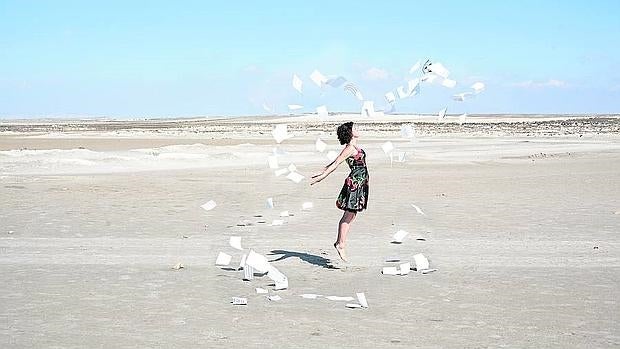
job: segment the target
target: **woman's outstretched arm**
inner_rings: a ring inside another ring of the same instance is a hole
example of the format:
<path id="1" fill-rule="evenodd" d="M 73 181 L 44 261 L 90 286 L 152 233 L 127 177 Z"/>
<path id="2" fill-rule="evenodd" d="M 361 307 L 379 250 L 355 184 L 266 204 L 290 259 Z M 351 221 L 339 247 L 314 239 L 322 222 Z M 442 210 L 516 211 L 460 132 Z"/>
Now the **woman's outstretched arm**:
<path id="1" fill-rule="evenodd" d="M 322 173 L 312 176 L 312 180 L 310 184 L 311 185 L 319 182 L 325 178 L 336 169 L 339 165 L 341 163 L 350 156 L 354 154 L 356 151 L 355 147 L 351 146 L 352 145 L 347 145 L 341 152 L 335 160 L 327 166 L 325 168 Z"/>

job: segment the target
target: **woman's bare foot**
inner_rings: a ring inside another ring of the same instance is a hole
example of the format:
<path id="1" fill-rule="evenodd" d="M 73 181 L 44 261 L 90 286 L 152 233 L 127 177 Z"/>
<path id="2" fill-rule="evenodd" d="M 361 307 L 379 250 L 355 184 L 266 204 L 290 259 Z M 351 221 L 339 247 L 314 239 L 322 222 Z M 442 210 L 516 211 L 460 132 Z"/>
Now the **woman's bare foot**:
<path id="1" fill-rule="evenodd" d="M 348 258 L 347 260 L 345 249 L 341 247 L 338 243 L 334 243 L 334 247 L 336 250 L 339 256 L 343 261 L 348 262 Z"/>

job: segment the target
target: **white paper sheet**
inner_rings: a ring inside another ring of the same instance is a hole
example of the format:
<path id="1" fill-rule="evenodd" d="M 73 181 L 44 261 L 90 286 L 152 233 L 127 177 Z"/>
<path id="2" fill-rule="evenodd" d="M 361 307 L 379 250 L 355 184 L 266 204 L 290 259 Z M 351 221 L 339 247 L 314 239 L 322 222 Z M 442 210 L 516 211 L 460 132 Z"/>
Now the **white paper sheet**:
<path id="1" fill-rule="evenodd" d="M 268 290 L 261 288 L 255 288 L 257 294 L 267 294 L 268 292 Z"/>
<path id="2" fill-rule="evenodd" d="M 438 114 L 439 119 L 444 119 L 446 115 L 447 108 L 443 108 Z"/>
<path id="3" fill-rule="evenodd" d="M 244 273 L 243 280 L 245 281 L 249 281 L 253 280 L 254 276 L 254 268 L 251 266 L 246 264 L 244 267 Z"/>
<path id="4" fill-rule="evenodd" d="M 398 230 L 393 236 L 392 242 L 401 243 L 402 243 L 404 239 L 404 238 L 410 233 L 404 230 Z"/>
<path id="5" fill-rule="evenodd" d="M 250 266 L 260 273 L 264 273 L 268 271 L 270 266 L 268 261 L 267 258 L 262 255 L 257 253 L 252 250 L 251 249 L 247 256 L 246 261 L 246 266 Z"/>
<path id="6" fill-rule="evenodd" d="M 399 269 L 399 270 L 400 275 L 405 275 L 409 274 L 409 273 L 411 269 L 411 263 L 409 262 L 405 262 L 407 263 L 400 264 Z"/>
<path id="7" fill-rule="evenodd" d="M 324 104 L 323 106 L 316 107 L 317 116 L 321 119 L 327 118 L 329 116 L 327 108 Z"/>
<path id="8" fill-rule="evenodd" d="M 287 129 L 287 125 L 285 124 L 277 124 L 272 131 L 272 134 L 274 139 L 278 144 L 282 142 L 287 139 L 291 138 L 292 136 L 293 135 L 289 135 Z"/>
<path id="9" fill-rule="evenodd" d="M 325 298 L 332 301 L 353 301 L 354 299 L 353 297 L 345 296 L 326 296 Z"/>
<path id="10" fill-rule="evenodd" d="M 359 304 L 355 303 L 348 303 L 344 306 L 348 308 L 361 308 L 363 307 Z"/>
<path id="11" fill-rule="evenodd" d="M 296 90 L 301 94 L 302 94 L 303 81 L 295 74 L 293 74 L 292 83 L 293 88 Z"/>
<path id="12" fill-rule="evenodd" d="M 231 236 L 229 240 L 229 242 L 230 246 L 238 250 L 244 251 L 243 250 L 243 248 L 241 246 L 241 237 L 237 236 Z"/>
<path id="13" fill-rule="evenodd" d="M 385 94 L 385 98 L 388 103 L 394 103 L 396 99 L 394 92 L 389 91 L 391 92 L 389 92 Z"/>
<path id="14" fill-rule="evenodd" d="M 278 177 L 289 172 L 288 168 L 281 168 L 283 169 L 279 169 L 275 171 L 274 170 L 274 174 L 277 178 Z"/>
<path id="15" fill-rule="evenodd" d="M 240 270 L 244 268 L 245 267 L 247 255 L 245 254 L 242 255 L 238 268 L 236 269 L 239 270 Z"/>
<path id="16" fill-rule="evenodd" d="M 418 214 L 425 215 L 425 214 L 421 209 L 421 208 L 414 204 L 411 204 L 411 206 L 415 209 Z"/>
<path id="17" fill-rule="evenodd" d="M 289 215 L 290 215 L 288 210 L 284 210 L 286 211 L 281 211 L 279 215 L 281 217 L 289 217 Z"/>
<path id="18" fill-rule="evenodd" d="M 288 179 L 296 183 L 300 183 L 304 178 L 304 176 L 296 172 L 292 172 L 287 175 L 287 177 Z"/>
<path id="19" fill-rule="evenodd" d="M 200 206 L 202 208 L 207 211 L 209 211 L 213 209 L 217 206 L 216 202 L 213 200 L 209 200 L 208 202 Z"/>
<path id="20" fill-rule="evenodd" d="M 282 297 L 278 295 L 272 295 L 268 297 L 268 300 L 273 301 L 278 301 L 282 300 Z"/>
<path id="21" fill-rule="evenodd" d="M 270 169 L 276 169 L 279 167 L 278 162 L 277 156 L 273 155 L 269 155 L 271 156 L 268 156 L 268 164 Z"/>
<path id="22" fill-rule="evenodd" d="M 303 105 L 293 104 L 289 104 L 288 106 L 289 110 L 293 111 L 298 110 L 304 108 L 304 106 Z"/>
<path id="23" fill-rule="evenodd" d="M 457 82 L 454 80 L 449 79 L 445 79 L 440 83 L 445 87 L 450 88 L 454 88 L 456 86 Z"/>
<path id="24" fill-rule="evenodd" d="M 368 308 L 368 305 L 367 300 L 364 293 L 356 293 L 357 298 L 360 305 L 365 308 Z"/>
<path id="25" fill-rule="evenodd" d="M 399 275 L 399 272 L 397 268 L 395 267 L 383 267 L 382 272 L 382 274 L 387 275 Z"/>
<path id="26" fill-rule="evenodd" d="M 466 122 L 466 119 L 468 115 L 469 114 L 465 113 L 459 116 L 459 123 L 462 124 Z"/>
<path id="27" fill-rule="evenodd" d="M 413 256 L 415 265 L 416 265 L 416 270 L 419 271 L 425 269 L 429 269 L 429 262 L 427 258 L 422 254 L 417 254 Z"/>
<path id="28" fill-rule="evenodd" d="M 381 147 L 382 149 L 386 155 L 390 153 L 394 150 L 394 147 L 391 141 L 386 141 L 388 142 L 383 143 Z"/>
<path id="29" fill-rule="evenodd" d="M 304 202 L 302 205 L 302 210 L 311 210 L 313 207 L 313 203 L 311 202 Z"/>
<path id="30" fill-rule="evenodd" d="M 319 71 L 315 69 L 311 74 L 310 77 L 311 79 L 317 86 L 322 88 L 327 81 L 327 78 Z"/>
<path id="31" fill-rule="evenodd" d="M 231 303 L 234 305 L 247 305 L 247 298 L 237 297 L 232 297 L 232 299 Z"/>
<path id="32" fill-rule="evenodd" d="M 279 219 L 274 219 L 271 224 L 271 226 L 280 226 L 284 224 L 284 221 Z"/>
<path id="33" fill-rule="evenodd" d="M 481 92 L 485 89 L 485 84 L 481 82 L 477 82 L 472 85 L 471 86 L 471 87 L 475 92 L 477 94 Z"/>
<path id="34" fill-rule="evenodd" d="M 215 264 L 218 265 L 224 266 L 229 265 L 232 259 L 232 256 L 227 254 L 223 252 L 219 252 L 218 256 L 217 256 Z"/>
<path id="35" fill-rule="evenodd" d="M 322 296 L 323 295 L 315 294 L 303 294 L 299 295 L 303 298 L 308 299 L 317 299 L 317 298 Z"/>
<path id="36" fill-rule="evenodd" d="M 347 82 L 347 79 L 341 76 L 332 76 L 328 78 L 325 84 L 326 84 L 332 87 L 337 88 L 341 87 L 343 84 Z"/>
<path id="37" fill-rule="evenodd" d="M 267 208 L 273 209 L 274 207 L 274 203 L 273 198 L 267 198 L 266 200 L 266 204 Z"/>
<path id="38" fill-rule="evenodd" d="M 448 78 L 448 77 L 450 73 L 441 63 L 437 62 L 435 63 L 430 64 L 429 68 L 431 72 L 445 79 Z"/>
<path id="39" fill-rule="evenodd" d="M 318 137 L 315 143 L 315 147 L 318 152 L 323 152 L 326 150 L 327 144 L 324 142 L 319 138 Z"/>
<path id="40" fill-rule="evenodd" d="M 418 71 L 421 67 L 421 61 L 418 61 L 409 69 L 409 73 L 412 74 Z"/>
<path id="41" fill-rule="evenodd" d="M 405 125 L 402 125 L 401 128 L 401 137 L 406 138 L 414 138 L 415 136 L 415 132 L 413 126 L 409 124 Z"/>

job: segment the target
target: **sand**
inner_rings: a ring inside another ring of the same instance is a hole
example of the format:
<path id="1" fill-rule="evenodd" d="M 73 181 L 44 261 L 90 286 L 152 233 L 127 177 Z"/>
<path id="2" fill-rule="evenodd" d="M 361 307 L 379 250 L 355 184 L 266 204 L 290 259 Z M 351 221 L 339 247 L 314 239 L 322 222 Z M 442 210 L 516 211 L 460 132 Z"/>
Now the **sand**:
<path id="1" fill-rule="evenodd" d="M 274 122 L 288 122 L 295 137 L 282 143 L 282 165 L 293 161 L 307 178 L 327 162 L 312 146 L 319 134 L 331 149 L 338 149 L 330 123 L 270 118 L 246 120 L 202 120 L 190 125 L 172 121 L 155 129 L 136 122 L 119 122 L 118 129 L 108 130 L 89 122 L 67 128 L 58 122 L 0 123 L 0 321 L 0 342 L 3 348 L 146 348 L 233 348 L 331 347 L 354 348 L 480 348 L 485 347 L 546 348 L 611 348 L 620 346 L 620 202 L 620 122 L 617 118 L 591 119 L 505 122 L 497 119 L 464 124 L 416 122 L 416 141 L 399 138 L 400 123 L 381 121 L 362 123 L 360 144 L 368 154 L 371 190 L 369 207 L 353 224 L 348 245 L 349 263 L 340 262 L 332 245 L 340 214 L 333 204 L 348 170 L 343 166 L 315 187 L 274 177 L 265 160 L 275 145 L 268 131 Z M 271 280 L 257 275 L 253 282 L 242 281 L 243 272 L 213 265 L 220 250 L 232 255 L 235 268 L 242 253 L 228 246 L 229 236 L 242 236 L 242 246 L 266 255 L 290 279 L 288 290 L 274 291 Z M 388 259 L 412 260 L 415 253 L 424 253 L 437 273 L 381 276 L 381 268 L 399 264 Z M 365 292 L 369 309 L 347 309 L 344 302 L 299 297 L 305 293 L 355 297 L 356 292 Z M 391 164 L 379 146 L 388 139 L 407 154 L 407 162 Z M 283 209 L 292 213 L 283 226 L 268 226 Z M 401 228 L 410 232 L 401 245 L 390 244 L 392 235 Z M 259 286 L 283 298 L 273 302 L 254 291 Z M 248 306 L 231 306 L 231 297 L 247 297 Z M 199 206 L 212 199 L 219 205 L 206 213 Z M 313 201 L 314 209 L 301 211 L 303 201 Z M 265 198 L 274 197 L 275 209 L 265 207 Z M 425 217 L 414 212 L 412 202 L 424 210 Z M 177 262 L 186 266 L 179 270 L 171 269 Z"/>

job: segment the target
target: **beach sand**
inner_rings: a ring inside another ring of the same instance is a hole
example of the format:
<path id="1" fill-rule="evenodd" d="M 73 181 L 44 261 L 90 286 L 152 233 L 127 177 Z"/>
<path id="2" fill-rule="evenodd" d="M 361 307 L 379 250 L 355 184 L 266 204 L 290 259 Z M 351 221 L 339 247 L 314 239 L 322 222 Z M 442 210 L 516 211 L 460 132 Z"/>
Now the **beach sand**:
<path id="1" fill-rule="evenodd" d="M 362 123 L 360 145 L 367 152 L 370 175 L 370 207 L 353 222 L 347 248 L 350 263 L 341 262 L 333 248 L 340 213 L 334 203 L 348 170 L 344 164 L 324 181 L 310 188 L 307 179 L 329 161 L 313 147 L 318 135 L 334 150 L 340 149 L 333 130 L 339 119 L 324 123 L 290 118 L 184 121 L 160 123 L 118 122 L 114 129 L 91 122 L 0 122 L 0 342 L 3 348 L 195 348 L 318 348 L 473 348 L 496 347 L 529 348 L 618 348 L 620 344 L 620 119 L 592 118 L 508 121 L 489 117 L 462 124 L 454 123 L 415 122 L 416 140 L 400 138 L 400 122 L 379 121 Z M 219 251 L 233 255 L 231 267 L 237 268 L 242 253 L 228 246 L 229 236 L 242 236 L 242 246 L 267 256 L 289 279 L 289 289 L 273 292 L 273 282 L 265 276 L 243 282 L 243 272 L 214 265 Z M 295 137 L 280 144 L 281 166 L 293 162 L 306 179 L 298 184 L 272 174 L 266 160 L 276 146 L 269 132 L 276 122 L 287 122 Z M 381 268 L 412 260 L 415 253 L 423 253 L 438 272 L 403 276 L 381 275 Z M 347 309 L 342 301 L 301 298 L 304 293 L 355 297 L 356 292 L 365 292 L 368 309 Z M 391 163 L 380 147 L 387 139 L 407 154 L 405 163 Z M 283 209 L 293 214 L 282 226 L 269 226 Z M 401 229 L 410 232 L 402 244 L 390 244 L 393 233 Z M 254 291 L 260 286 L 283 298 L 273 302 Z M 232 306 L 230 297 L 247 297 L 248 306 Z M 199 206 L 212 199 L 219 205 L 209 212 Z M 315 208 L 303 212 L 300 205 L 311 200 Z M 265 207 L 267 197 L 274 197 L 275 209 Z M 427 215 L 418 215 L 410 204 L 418 205 Z M 178 262 L 186 268 L 172 270 Z"/>

